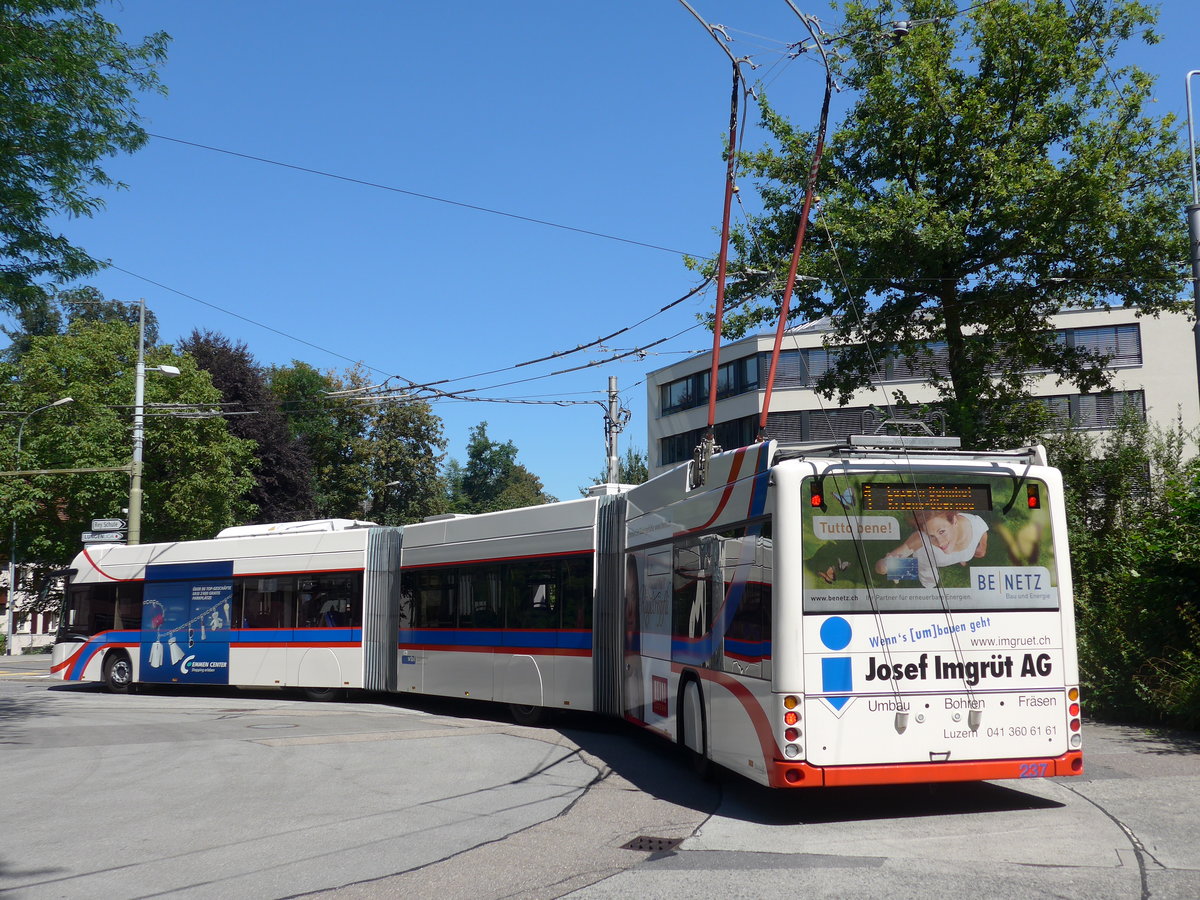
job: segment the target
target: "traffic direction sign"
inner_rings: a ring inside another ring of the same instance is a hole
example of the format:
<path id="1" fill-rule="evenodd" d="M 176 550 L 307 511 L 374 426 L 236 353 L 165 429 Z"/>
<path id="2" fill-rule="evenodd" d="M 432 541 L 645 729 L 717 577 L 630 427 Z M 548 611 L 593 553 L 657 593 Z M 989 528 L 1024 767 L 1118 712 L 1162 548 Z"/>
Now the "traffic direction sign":
<path id="1" fill-rule="evenodd" d="M 125 520 L 121 519 L 109 518 L 111 519 L 95 519 L 91 520 L 91 532 L 101 532 L 120 531 L 125 529 L 127 524 Z"/>
<path id="2" fill-rule="evenodd" d="M 81 539 L 83 543 L 97 543 L 101 542 L 112 543 L 123 543 L 127 537 L 124 531 L 114 531 L 92 532 L 82 532 Z"/>

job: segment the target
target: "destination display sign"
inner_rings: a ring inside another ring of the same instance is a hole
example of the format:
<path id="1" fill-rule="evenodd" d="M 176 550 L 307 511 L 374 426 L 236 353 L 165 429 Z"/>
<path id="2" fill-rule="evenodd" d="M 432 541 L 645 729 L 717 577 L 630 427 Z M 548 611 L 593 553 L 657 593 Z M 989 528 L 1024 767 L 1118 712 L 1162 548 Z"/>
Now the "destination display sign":
<path id="1" fill-rule="evenodd" d="M 863 484 L 861 490 L 862 505 L 865 510 L 878 511 L 954 510 L 972 512 L 992 510 L 990 485 L 975 483 L 943 484 L 912 484 L 871 482 Z"/>

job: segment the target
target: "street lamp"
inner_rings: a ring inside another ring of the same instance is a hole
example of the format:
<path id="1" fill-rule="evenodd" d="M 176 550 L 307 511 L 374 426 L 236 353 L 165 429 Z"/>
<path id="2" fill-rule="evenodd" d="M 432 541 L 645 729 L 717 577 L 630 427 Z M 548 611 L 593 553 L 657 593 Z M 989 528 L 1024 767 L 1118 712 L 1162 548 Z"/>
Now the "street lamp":
<path id="1" fill-rule="evenodd" d="M 140 535 L 143 492 L 142 486 L 144 431 L 144 392 L 146 371 L 158 372 L 171 377 L 179 376 L 181 372 L 178 367 L 167 365 L 146 367 L 144 360 L 145 324 L 145 299 L 139 301 L 139 326 L 138 353 L 135 374 L 135 400 L 133 430 L 133 450 L 130 470 L 131 476 L 128 515 L 128 529 L 127 544 L 132 545 L 140 544 Z"/>
<path id="2" fill-rule="evenodd" d="M 11 526 L 10 547 L 10 555 L 8 569 L 8 595 L 5 618 L 5 655 L 12 655 L 13 633 L 13 615 L 15 603 L 17 542 L 17 517 L 14 510 Z M 19 425 L 17 432 L 15 465 L 19 470 L 24 426 L 31 417 L 45 410 L 74 402 L 72 397 L 65 397 L 37 408 L 24 416 Z"/>

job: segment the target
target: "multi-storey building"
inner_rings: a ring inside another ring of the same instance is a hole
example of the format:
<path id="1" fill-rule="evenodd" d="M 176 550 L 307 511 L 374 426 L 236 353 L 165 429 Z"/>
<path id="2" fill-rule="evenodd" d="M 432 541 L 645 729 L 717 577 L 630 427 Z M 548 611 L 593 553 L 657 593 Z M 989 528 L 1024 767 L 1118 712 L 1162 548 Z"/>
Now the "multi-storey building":
<path id="1" fill-rule="evenodd" d="M 1157 425 L 1172 426 L 1179 417 L 1188 429 L 1200 424 L 1200 411 L 1192 323 L 1182 313 L 1140 318 L 1128 308 L 1065 311 L 1052 319 L 1061 340 L 1071 345 L 1090 348 L 1111 357 L 1112 391 L 1092 394 L 1073 393 L 1052 374 L 1035 378 L 1032 392 L 1046 404 L 1057 424 L 1100 430 L 1109 428 L 1129 406 Z M 902 358 L 881 356 L 881 375 L 873 389 L 860 391 L 846 407 L 818 396 L 813 383 L 829 366 L 832 352 L 823 343 L 830 330 L 826 320 L 791 328 L 786 334 L 779 359 L 767 427 L 768 436 L 791 443 L 827 442 L 877 430 L 884 417 L 879 412 L 899 388 L 911 404 L 934 403 L 936 392 Z M 648 374 L 648 459 L 651 476 L 690 458 L 706 429 L 711 353 L 703 353 Z M 726 449 L 753 442 L 758 432 L 774 333 L 751 336 L 722 346 L 718 373 L 715 438 Z M 936 355 L 945 348 L 935 344 L 928 349 Z"/>

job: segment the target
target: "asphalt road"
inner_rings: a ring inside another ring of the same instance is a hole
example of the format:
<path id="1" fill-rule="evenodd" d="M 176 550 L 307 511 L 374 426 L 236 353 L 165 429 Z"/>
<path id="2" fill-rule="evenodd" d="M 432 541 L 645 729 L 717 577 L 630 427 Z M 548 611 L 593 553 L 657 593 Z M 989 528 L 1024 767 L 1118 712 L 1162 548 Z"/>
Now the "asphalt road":
<path id="1" fill-rule="evenodd" d="M 45 677 L 49 657 L 0 658 L 0 897 L 288 897 L 315 894 L 339 898 L 671 897 L 1092 898 L 1197 898 L 1200 890 L 1200 734 L 1158 734 L 1112 725 L 1085 724 L 1085 776 L 1072 779 L 774 793 L 733 777 L 699 781 L 669 745 L 597 716 L 572 716 L 547 729 L 518 728 L 489 705 L 369 696 L 338 704 L 311 704 L 285 693 L 227 691 L 110 695 L 90 686 L 64 686 Z"/>

